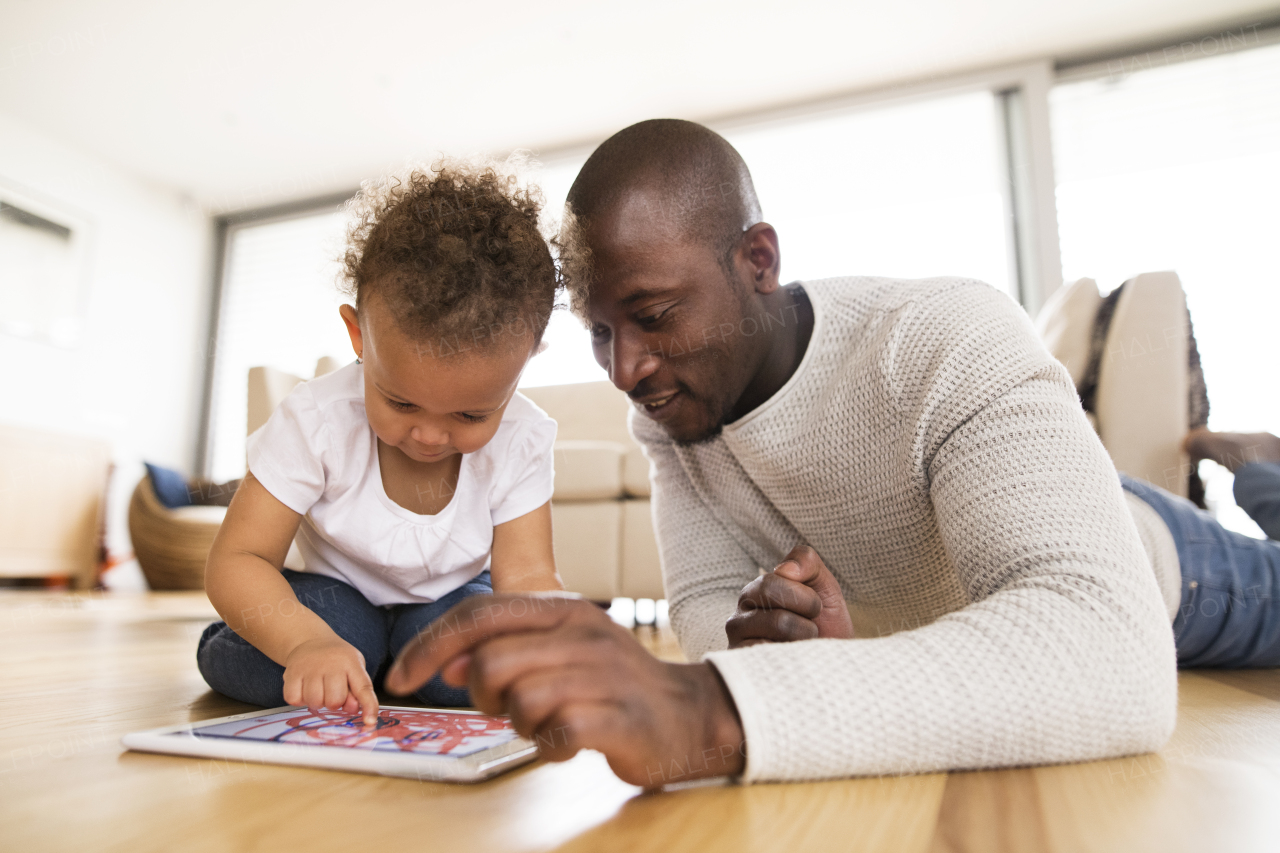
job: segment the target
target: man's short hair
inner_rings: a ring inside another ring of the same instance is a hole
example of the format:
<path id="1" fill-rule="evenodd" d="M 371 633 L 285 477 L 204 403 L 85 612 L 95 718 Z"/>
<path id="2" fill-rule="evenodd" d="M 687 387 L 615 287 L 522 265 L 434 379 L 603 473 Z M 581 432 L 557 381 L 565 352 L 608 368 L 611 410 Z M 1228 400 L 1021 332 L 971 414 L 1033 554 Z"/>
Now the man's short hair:
<path id="1" fill-rule="evenodd" d="M 590 155 L 569 191 L 560 235 L 554 241 L 560 257 L 561 271 L 575 312 L 582 314 L 592 276 L 590 252 L 583 237 L 592 220 L 624 198 L 642 190 L 652 201 L 654 218 L 670 227 L 675 238 L 710 247 L 728 269 L 730 257 L 745 230 L 763 219 L 749 170 L 739 154 L 722 136 L 699 124 L 676 119 L 655 119 L 637 123 L 611 136 Z"/>

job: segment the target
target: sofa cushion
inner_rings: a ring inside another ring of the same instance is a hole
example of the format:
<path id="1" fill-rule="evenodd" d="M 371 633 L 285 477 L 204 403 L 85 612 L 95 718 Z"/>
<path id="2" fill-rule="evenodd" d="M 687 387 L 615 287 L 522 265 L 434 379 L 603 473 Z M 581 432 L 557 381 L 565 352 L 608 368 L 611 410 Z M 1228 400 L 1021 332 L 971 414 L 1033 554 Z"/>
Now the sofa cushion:
<path id="1" fill-rule="evenodd" d="M 650 496 L 649 461 L 638 444 L 633 444 L 626 452 L 623 462 L 623 487 L 627 496 L 646 498 Z"/>
<path id="2" fill-rule="evenodd" d="M 623 502 L 623 525 L 619 580 L 619 595 L 633 599 L 648 598 L 656 600 L 665 598 L 664 584 L 659 553 L 651 517 L 651 505 L 649 500 L 630 500 Z"/>
<path id="3" fill-rule="evenodd" d="M 552 510 L 554 551 L 557 569 L 568 591 L 579 593 L 593 601 L 607 602 L 618 595 L 619 556 L 623 507 L 628 501 L 598 501 L 597 502 L 553 503 Z"/>
<path id="4" fill-rule="evenodd" d="M 1094 319 L 1102 300 L 1096 282 L 1090 278 L 1082 278 L 1058 288 L 1036 317 L 1037 330 L 1052 355 L 1066 367 L 1078 389 L 1084 379 L 1090 356 L 1090 346 Z"/>
<path id="5" fill-rule="evenodd" d="M 173 509 L 169 516 L 173 521 L 189 524 L 196 524 L 220 526 L 227 512 L 227 507 L 204 505 L 192 505 Z"/>
<path id="6" fill-rule="evenodd" d="M 520 392 L 557 421 L 559 440 L 604 440 L 629 445 L 633 442 L 628 432 L 627 419 L 631 406 L 626 395 L 607 381 L 602 381 L 562 385 L 521 388 Z"/>
<path id="7" fill-rule="evenodd" d="M 1098 373 L 1095 408 L 1099 434 L 1117 469 L 1183 497 L 1188 497 L 1190 464 L 1181 442 L 1189 429 L 1189 362 L 1190 328 L 1184 292 L 1174 272 L 1143 273 L 1124 284 L 1108 330 Z"/>
<path id="8" fill-rule="evenodd" d="M 554 450 L 555 458 L 555 485 L 553 499 L 558 502 L 569 501 L 614 500 L 623 497 L 622 477 L 624 446 L 612 441 L 568 440 L 556 442 Z"/>

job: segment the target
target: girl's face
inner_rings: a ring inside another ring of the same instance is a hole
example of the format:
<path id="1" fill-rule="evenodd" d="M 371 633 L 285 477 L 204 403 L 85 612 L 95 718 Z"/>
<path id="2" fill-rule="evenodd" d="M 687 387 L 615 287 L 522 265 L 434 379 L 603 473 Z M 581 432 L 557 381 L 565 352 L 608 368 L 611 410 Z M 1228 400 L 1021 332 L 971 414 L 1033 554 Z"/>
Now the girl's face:
<path id="1" fill-rule="evenodd" d="M 433 463 L 480 449 L 494 436 L 532 350 L 531 336 L 511 339 L 511 343 L 499 342 L 473 353 L 446 355 L 434 352 L 402 332 L 380 299 L 369 299 L 360 314 L 349 304 L 340 308 L 357 356 L 363 360 L 367 418 L 375 434 L 386 445 L 394 447 L 416 462 Z"/>

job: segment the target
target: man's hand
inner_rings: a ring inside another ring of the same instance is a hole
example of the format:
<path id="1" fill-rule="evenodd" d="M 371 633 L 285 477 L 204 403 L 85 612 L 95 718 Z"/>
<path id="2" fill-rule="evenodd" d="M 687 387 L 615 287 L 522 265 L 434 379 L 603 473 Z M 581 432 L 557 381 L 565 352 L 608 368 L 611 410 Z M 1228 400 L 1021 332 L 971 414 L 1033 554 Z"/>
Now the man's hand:
<path id="1" fill-rule="evenodd" d="M 854 633 L 842 592 L 834 577 L 814 549 L 802 545 L 793 549 L 779 566 L 745 586 L 740 596 L 737 611 L 725 622 L 730 648 L 744 647 L 763 642 L 786 642 L 818 638 L 852 638 Z"/>
<path id="2" fill-rule="evenodd" d="M 385 679 L 386 690 L 401 695 L 411 692 L 441 670 L 446 683 L 469 687 L 474 705 L 487 714 L 510 713 L 516 731 L 536 742 L 544 759 L 565 761 L 585 747 L 603 752 L 615 773 L 624 781 L 647 787 L 704 777 L 740 773 L 745 763 L 744 735 L 732 698 L 710 664 L 679 665 L 660 662 L 594 604 L 578 599 L 547 595 L 494 595 L 470 597 L 452 608 L 405 646 Z"/>
<path id="3" fill-rule="evenodd" d="M 304 705 L 311 709 L 329 709 L 351 714 L 362 712 L 363 724 L 374 725 L 378 718 L 379 704 L 361 652 L 349 643 L 334 635 L 334 637 L 303 641 L 290 652 L 285 663 L 283 697 L 289 705 Z"/>

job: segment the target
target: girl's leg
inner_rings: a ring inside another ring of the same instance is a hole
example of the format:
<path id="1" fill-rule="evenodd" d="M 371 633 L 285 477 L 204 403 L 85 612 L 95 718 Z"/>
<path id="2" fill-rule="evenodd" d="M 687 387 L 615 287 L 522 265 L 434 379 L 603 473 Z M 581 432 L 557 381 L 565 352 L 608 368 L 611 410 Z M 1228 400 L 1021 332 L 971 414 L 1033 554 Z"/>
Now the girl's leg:
<path id="1" fill-rule="evenodd" d="M 1216 520 L 1187 501 L 1148 484 L 1122 475 L 1123 487 L 1154 508 L 1169 529 L 1176 545 L 1182 576 L 1181 606 L 1173 625 L 1180 667 L 1280 667 L 1280 543 L 1255 539 L 1224 529 Z"/>
<path id="2" fill-rule="evenodd" d="M 201 673 L 211 688 L 233 699 L 266 707 L 276 707 L 286 704 L 283 697 L 283 666 L 273 661 L 229 628 L 225 622 L 215 622 L 205 630 L 198 643 L 197 661 Z M 300 603 L 319 615 L 340 637 L 353 645 L 363 654 L 369 676 L 373 679 L 387 656 L 387 612 L 369 602 L 353 587 L 341 581 L 317 574 L 284 570 L 283 574 Z M 248 614 L 248 619 L 287 619 L 296 612 L 296 606 L 286 603 L 262 606 L 260 614 Z"/>
<path id="3" fill-rule="evenodd" d="M 393 621 L 389 641 L 391 657 L 395 658 L 404 646 L 457 603 L 470 596 L 493 593 L 490 573 L 486 570 L 470 582 L 432 603 L 398 605 L 393 608 Z M 471 705 L 468 689 L 446 685 L 438 672 L 431 680 L 414 693 L 415 698 L 429 705 L 451 707 Z"/>

